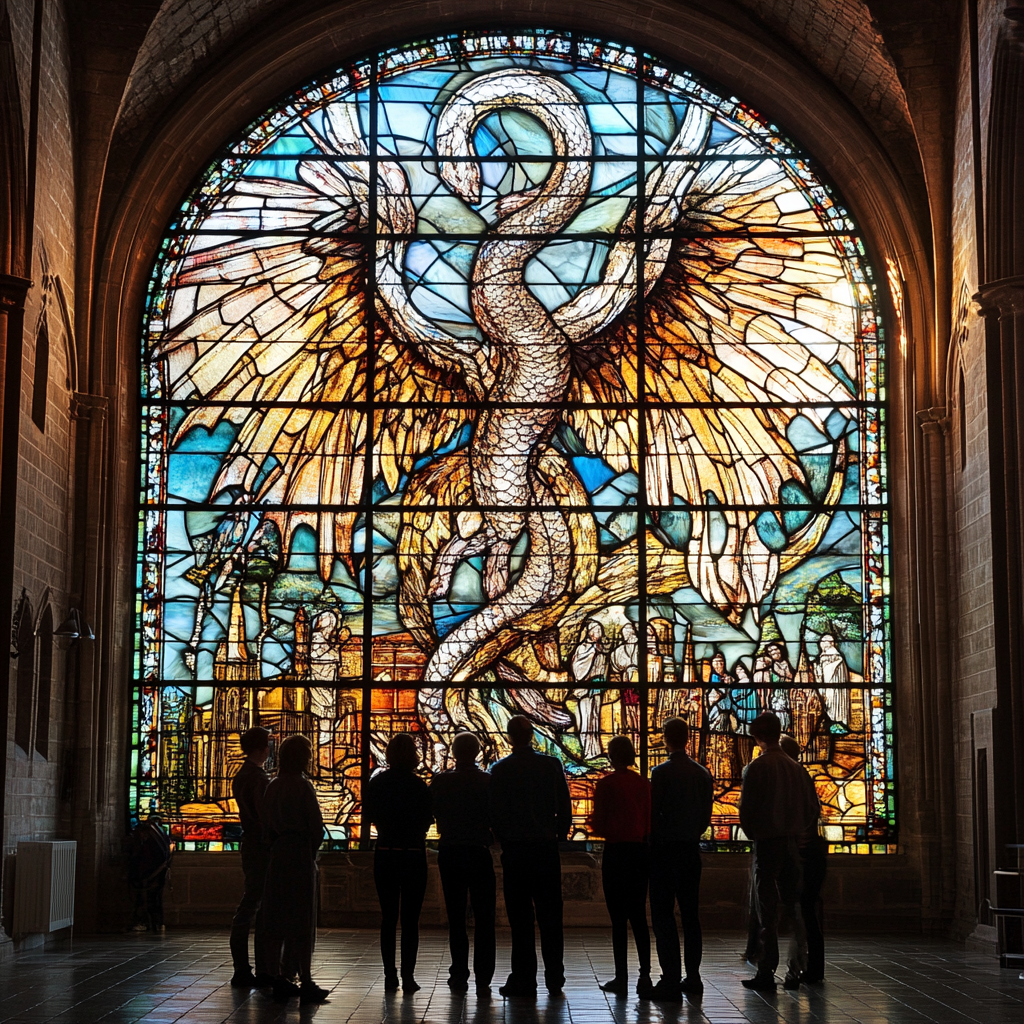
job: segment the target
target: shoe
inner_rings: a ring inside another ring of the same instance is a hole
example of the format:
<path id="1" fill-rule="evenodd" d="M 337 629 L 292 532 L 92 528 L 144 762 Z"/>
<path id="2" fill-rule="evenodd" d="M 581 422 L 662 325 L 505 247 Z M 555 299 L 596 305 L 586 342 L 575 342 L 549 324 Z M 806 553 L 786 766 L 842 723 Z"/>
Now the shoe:
<path id="1" fill-rule="evenodd" d="M 812 974 L 804 970 L 799 977 L 800 983 L 805 984 L 821 984 L 824 980 L 824 975 Z"/>
<path id="2" fill-rule="evenodd" d="M 636 989 L 636 995 L 642 999 L 650 999 L 655 988 L 648 973 L 640 976 L 637 982 Z"/>
<path id="3" fill-rule="evenodd" d="M 402 977 L 402 987 L 403 993 L 410 994 L 420 990 L 421 986 L 416 981 L 412 975 Z"/>
<path id="4" fill-rule="evenodd" d="M 300 990 L 300 1004 L 304 1005 L 315 1004 L 322 1004 L 328 1001 L 329 991 L 318 986 L 311 981 L 302 983 Z"/>
<path id="5" fill-rule="evenodd" d="M 621 996 L 627 995 L 629 990 L 628 979 L 624 977 L 617 976 L 604 984 L 599 984 L 599 988 L 603 991 L 610 994 Z"/>
<path id="6" fill-rule="evenodd" d="M 287 1002 L 295 996 L 300 995 L 300 987 L 282 978 L 274 980 L 272 988 L 272 997 L 273 1001 L 281 1003 Z"/>
<path id="7" fill-rule="evenodd" d="M 680 988 L 683 993 L 697 998 L 702 997 L 704 990 L 704 986 L 703 982 L 699 976 L 693 977 L 688 976 L 680 984 Z"/>
<path id="8" fill-rule="evenodd" d="M 385 991 L 392 992 L 397 991 L 400 986 L 399 979 L 397 973 L 393 973 L 385 972 L 384 987 Z"/>
<path id="9" fill-rule="evenodd" d="M 133 932 L 144 932 L 148 930 L 148 926 L 144 923 L 140 923 L 133 926 L 130 930 Z"/>
<path id="10" fill-rule="evenodd" d="M 787 990 L 795 990 L 799 989 L 801 982 L 800 977 L 798 974 L 788 971 L 783 980 L 783 988 Z"/>
<path id="11" fill-rule="evenodd" d="M 561 999 L 565 998 L 563 989 L 560 987 L 547 987 L 548 999 Z"/>
<path id="12" fill-rule="evenodd" d="M 468 992 L 469 988 L 468 981 L 449 978 L 447 984 L 451 992 L 460 994 Z"/>
<path id="13" fill-rule="evenodd" d="M 270 988 L 274 983 L 274 977 L 268 973 L 265 972 L 261 972 L 254 975 L 252 987 L 259 989 Z"/>
<path id="14" fill-rule="evenodd" d="M 529 986 L 513 982 L 509 982 L 499 988 L 499 994 L 505 998 L 536 998 L 537 990 L 535 986 Z"/>
<path id="15" fill-rule="evenodd" d="M 242 970 L 236 970 L 232 976 L 230 982 L 231 988 L 250 989 L 259 987 L 257 980 L 250 968 Z"/>
<path id="16" fill-rule="evenodd" d="M 776 992 L 777 986 L 774 975 L 763 975 L 759 973 L 752 978 L 742 980 L 742 985 L 746 988 L 750 990 L 762 992 Z"/>
<path id="17" fill-rule="evenodd" d="M 492 995 L 492 990 L 490 985 L 485 985 L 477 984 L 476 989 L 476 998 L 482 1000 L 489 1000 Z"/>
<path id="18" fill-rule="evenodd" d="M 663 1002 L 674 1002 L 678 1003 L 682 1001 L 682 990 L 679 982 L 669 982 L 662 978 L 653 987 L 649 998 L 654 1001 Z"/>

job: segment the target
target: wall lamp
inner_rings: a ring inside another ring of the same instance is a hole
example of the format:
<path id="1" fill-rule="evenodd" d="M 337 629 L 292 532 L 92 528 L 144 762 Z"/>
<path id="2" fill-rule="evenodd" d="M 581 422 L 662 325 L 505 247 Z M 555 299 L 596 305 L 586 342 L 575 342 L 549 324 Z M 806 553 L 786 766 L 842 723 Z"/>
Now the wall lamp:
<path id="1" fill-rule="evenodd" d="M 69 609 L 68 615 L 54 632 L 54 636 L 66 639 L 72 644 L 81 639 L 95 640 L 95 635 L 91 627 L 83 618 L 76 606 Z"/>

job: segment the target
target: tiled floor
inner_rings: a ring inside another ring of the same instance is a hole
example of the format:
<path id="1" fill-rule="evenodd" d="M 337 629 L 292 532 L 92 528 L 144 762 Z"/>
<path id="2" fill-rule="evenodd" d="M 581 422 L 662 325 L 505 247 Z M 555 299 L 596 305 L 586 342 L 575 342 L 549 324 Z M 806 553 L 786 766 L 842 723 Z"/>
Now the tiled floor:
<path id="1" fill-rule="evenodd" d="M 966 953 L 956 944 L 913 940 L 835 939 L 829 945 L 826 984 L 769 997 L 745 991 L 739 981 L 752 973 L 739 957 L 742 935 L 710 935 L 705 939 L 705 999 L 675 1006 L 608 997 L 598 990 L 596 979 L 607 980 L 611 965 L 608 935 L 602 931 L 579 929 L 566 934 L 566 999 L 550 1000 L 543 994 L 535 1001 L 451 997 L 445 984 L 448 963 L 445 936 L 441 931 L 424 931 L 417 977 L 423 989 L 411 997 L 384 995 L 374 932 L 366 930 L 322 930 L 313 965 L 316 981 L 332 990 L 328 1004 L 300 1008 L 296 1000 L 282 1009 L 260 993 L 239 993 L 230 989 L 226 934 L 215 932 L 170 932 L 161 937 L 146 936 L 76 939 L 72 947 L 46 952 L 23 953 L 0 964 L 0 1022 L 88 1024 L 92 1022 L 166 1024 L 176 1021 L 243 1024 L 286 1021 L 418 1024 L 633 1024 L 697 1024 L 773 1024 L 777 1022 L 939 1024 L 1024 1022 L 1024 984 L 1017 970 L 1000 970 L 992 958 Z M 499 939 L 498 977 L 503 980 L 508 968 L 508 934 Z"/>

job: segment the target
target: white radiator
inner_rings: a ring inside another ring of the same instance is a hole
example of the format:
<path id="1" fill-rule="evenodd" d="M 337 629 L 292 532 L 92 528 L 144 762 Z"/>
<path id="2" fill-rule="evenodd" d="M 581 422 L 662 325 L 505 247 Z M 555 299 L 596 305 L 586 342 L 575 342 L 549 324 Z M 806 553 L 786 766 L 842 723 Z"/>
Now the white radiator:
<path id="1" fill-rule="evenodd" d="M 43 842 L 18 842 L 15 879 L 14 931 L 18 935 L 49 932 L 72 925 L 74 917 L 75 876 L 77 843 L 73 841 L 47 841 Z"/>

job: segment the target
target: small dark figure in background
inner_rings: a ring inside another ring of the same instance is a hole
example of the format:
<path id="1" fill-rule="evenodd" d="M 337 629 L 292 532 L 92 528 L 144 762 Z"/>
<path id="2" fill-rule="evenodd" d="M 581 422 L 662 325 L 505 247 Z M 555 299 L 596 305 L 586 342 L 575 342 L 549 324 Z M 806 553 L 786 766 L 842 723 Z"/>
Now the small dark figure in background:
<path id="1" fill-rule="evenodd" d="M 755 977 L 742 981 L 745 987 L 758 991 L 776 991 L 775 971 L 779 962 L 778 936 L 780 903 L 786 915 L 792 919 L 793 938 L 784 988 L 795 989 L 800 985 L 800 948 L 805 939 L 799 903 L 800 870 L 799 839 L 817 823 L 820 807 L 813 783 L 805 769 L 789 757 L 780 746 L 781 724 L 777 715 L 769 712 L 761 715 L 752 723 L 751 732 L 762 753 L 745 768 L 740 806 L 740 825 L 754 844 L 754 886 L 761 929 L 762 947 Z"/>
<path id="2" fill-rule="evenodd" d="M 129 837 L 128 881 L 135 900 L 133 931 L 165 932 L 163 909 L 163 891 L 169 871 L 172 853 L 170 838 L 162 826 L 162 819 L 153 813 L 147 820 L 139 822 Z"/>
<path id="3" fill-rule="evenodd" d="M 496 885 L 490 848 L 493 839 L 490 828 L 489 800 L 491 777 L 475 765 L 481 745 L 473 733 L 459 733 L 450 747 L 456 763 L 455 769 L 435 776 L 430 786 L 434 815 L 439 833 L 438 864 L 448 920 L 451 961 L 448 985 L 453 992 L 468 992 L 469 966 L 469 942 L 466 926 L 467 898 L 471 902 L 474 920 L 474 948 L 473 969 L 478 997 L 488 997 L 495 966 L 495 919 Z"/>
<path id="4" fill-rule="evenodd" d="M 522 715 L 509 720 L 507 729 L 513 752 L 491 767 L 491 821 L 502 847 L 503 891 L 511 935 L 511 973 L 499 992 L 506 997 L 536 997 L 537 965 L 534 925 L 534 913 L 539 930 L 546 988 L 551 996 L 560 996 L 565 982 L 563 956 L 564 948 L 561 867 L 558 842 L 566 840 L 572 821 L 571 798 L 560 760 L 533 749 L 534 726 Z"/>
<path id="5" fill-rule="evenodd" d="M 632 741 L 626 736 L 615 736 L 607 745 L 607 756 L 614 770 L 599 780 L 595 785 L 592 824 L 595 833 L 606 840 L 602 860 L 602 882 L 606 903 L 612 924 L 612 940 L 615 974 L 612 980 L 600 986 L 603 991 L 618 995 L 628 994 L 627 941 L 627 923 L 631 925 L 639 961 L 639 978 L 635 992 L 643 998 L 649 997 L 654 988 L 650 979 L 651 947 L 646 909 L 648 882 L 648 851 L 647 840 L 650 830 L 651 802 L 650 783 L 631 768 L 635 764 L 636 754 Z"/>
<path id="6" fill-rule="evenodd" d="M 385 991 L 397 991 L 400 978 L 395 968 L 397 927 L 401 918 L 401 983 L 404 992 L 412 993 L 420 989 L 414 977 L 419 941 L 419 918 L 426 889 L 427 875 L 425 836 L 433 820 L 430 792 L 426 783 L 414 774 L 420 758 L 415 740 L 410 733 L 396 733 L 386 747 L 387 769 L 374 775 L 367 785 L 364 806 L 364 820 L 377 826 L 377 837 L 374 856 L 374 879 L 381 910 L 380 948 L 385 974 Z"/>
<path id="7" fill-rule="evenodd" d="M 329 993 L 314 983 L 311 974 L 311 961 L 316 932 L 319 875 L 316 856 L 325 835 L 324 822 L 314 789 L 305 775 L 312 756 L 312 744 L 304 735 L 291 735 L 282 742 L 277 753 L 278 773 L 266 788 L 262 808 L 264 834 L 270 842 L 270 853 L 263 898 L 269 962 L 266 969 L 274 976 L 273 995 L 274 1001 L 285 1002 L 294 994 L 305 1004 L 325 1002 Z M 285 977 L 281 959 L 298 970 L 300 985 L 296 986 Z"/>
<path id="8" fill-rule="evenodd" d="M 690 728 L 684 720 L 674 717 L 663 724 L 663 737 L 670 757 L 651 772 L 652 821 L 651 836 L 650 900 L 652 923 L 662 975 L 652 993 L 652 998 L 661 1001 L 680 1001 L 683 993 L 698 997 L 704 992 L 700 971 L 702 957 L 702 932 L 699 917 L 699 902 L 702 867 L 700 840 L 710 824 L 713 804 L 713 780 L 707 770 L 686 754 Z M 684 942 L 682 965 L 675 909 L 678 901 Z"/>
<path id="9" fill-rule="evenodd" d="M 827 871 L 828 842 L 819 832 L 818 821 L 799 837 L 798 842 L 802 871 L 800 889 L 800 902 L 801 914 L 806 935 L 806 965 L 800 976 L 800 982 L 816 984 L 824 981 L 825 963 L 823 925 L 823 910 L 821 894 Z M 781 737 L 780 744 L 783 751 L 795 762 L 799 762 L 801 750 L 796 740 L 787 735 Z"/>
<path id="10" fill-rule="evenodd" d="M 239 817 L 243 832 L 241 842 L 241 859 L 245 882 L 244 893 L 233 920 L 230 936 L 230 948 L 233 964 L 232 986 L 240 988 L 269 987 L 274 983 L 268 965 L 270 954 L 267 945 L 264 910 L 262 906 L 264 888 L 270 856 L 270 847 L 264 836 L 261 813 L 263 798 L 270 780 L 263 767 L 269 755 L 269 731 L 254 726 L 240 736 L 240 746 L 246 758 L 232 781 L 232 791 L 239 810 Z M 248 953 L 249 931 L 255 923 L 254 945 L 255 975 L 249 962 Z"/>

